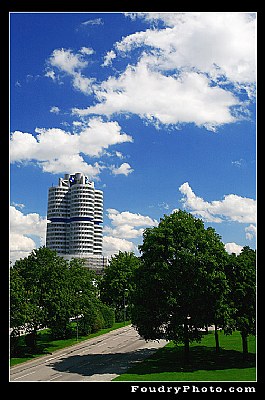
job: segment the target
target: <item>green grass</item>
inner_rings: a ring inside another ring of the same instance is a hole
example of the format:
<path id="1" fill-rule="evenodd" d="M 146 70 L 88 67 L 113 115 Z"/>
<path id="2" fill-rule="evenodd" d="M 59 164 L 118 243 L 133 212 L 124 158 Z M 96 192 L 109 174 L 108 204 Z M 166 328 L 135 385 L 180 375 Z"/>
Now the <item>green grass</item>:
<path id="1" fill-rule="evenodd" d="M 114 379 L 114 381 L 215 381 L 256 381 L 256 344 L 255 337 L 251 336 L 248 337 L 249 352 L 248 359 L 244 361 L 242 355 L 242 350 L 241 337 L 239 332 L 235 332 L 229 336 L 225 336 L 223 332 L 219 332 L 220 344 L 221 347 L 219 355 L 215 351 L 215 344 L 214 335 L 212 332 L 203 337 L 201 342 L 191 344 L 189 362 L 185 362 L 183 348 L 183 346 L 176 346 L 170 341 L 166 346 L 160 349 L 149 358 L 134 366 L 125 373 Z"/>
<path id="2" fill-rule="evenodd" d="M 110 328 L 102 329 L 96 332 L 86 336 L 78 336 L 78 340 L 74 337 L 68 339 L 60 340 L 52 340 L 51 336 L 48 329 L 42 330 L 38 332 L 36 352 L 30 353 L 25 343 L 24 336 L 20 336 L 19 346 L 19 350 L 20 355 L 18 357 L 14 357 L 10 359 L 10 367 L 44 355 L 51 354 L 55 351 L 71 346 L 78 343 L 104 334 L 124 326 L 124 322 L 117 322 Z M 125 325 L 129 325 L 131 322 L 126 320 Z"/>

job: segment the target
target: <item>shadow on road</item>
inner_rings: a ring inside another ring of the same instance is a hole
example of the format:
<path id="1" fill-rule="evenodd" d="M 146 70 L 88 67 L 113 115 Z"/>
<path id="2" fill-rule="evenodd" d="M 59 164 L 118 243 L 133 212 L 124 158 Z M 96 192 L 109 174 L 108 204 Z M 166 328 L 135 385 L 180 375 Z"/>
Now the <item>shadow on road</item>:
<path id="1" fill-rule="evenodd" d="M 136 365 L 137 363 L 150 356 L 154 353 L 154 349 L 140 349 L 132 352 L 122 353 L 113 353 L 81 355 L 69 356 L 56 362 L 49 363 L 49 366 L 55 370 L 61 372 L 75 373 L 84 376 L 91 376 L 95 374 L 115 374 L 119 375 L 125 372 L 129 368 Z"/>

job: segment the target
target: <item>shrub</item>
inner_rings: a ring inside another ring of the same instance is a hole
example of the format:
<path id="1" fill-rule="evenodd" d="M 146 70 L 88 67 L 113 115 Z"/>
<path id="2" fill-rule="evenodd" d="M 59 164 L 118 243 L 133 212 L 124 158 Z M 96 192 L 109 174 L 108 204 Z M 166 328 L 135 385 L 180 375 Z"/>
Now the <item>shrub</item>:
<path id="1" fill-rule="evenodd" d="M 100 310 L 104 320 L 104 323 L 103 328 L 108 328 L 112 327 L 115 321 L 115 312 L 113 308 L 108 306 L 107 305 L 102 303 L 101 307 L 100 305 Z"/>

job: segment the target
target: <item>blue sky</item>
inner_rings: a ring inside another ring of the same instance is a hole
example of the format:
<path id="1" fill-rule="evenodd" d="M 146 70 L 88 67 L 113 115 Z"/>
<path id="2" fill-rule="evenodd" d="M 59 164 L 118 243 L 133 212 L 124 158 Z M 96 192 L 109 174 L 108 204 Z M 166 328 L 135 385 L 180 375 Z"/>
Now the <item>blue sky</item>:
<path id="1" fill-rule="evenodd" d="M 141 242 L 144 228 L 157 225 L 160 218 L 176 209 L 184 209 L 203 220 L 206 226 L 212 226 L 221 237 L 228 251 L 239 252 L 245 244 L 255 249 L 256 231 L 256 100 L 255 92 L 256 70 L 256 14 L 231 12 L 179 13 L 121 13 L 116 12 L 96 13 L 10 13 L 10 240 L 11 260 L 27 256 L 32 249 L 45 244 L 45 238 L 48 188 L 66 173 L 83 172 L 95 182 L 95 187 L 104 191 L 104 254 L 109 256 L 120 250 L 137 252 L 137 247 Z"/>

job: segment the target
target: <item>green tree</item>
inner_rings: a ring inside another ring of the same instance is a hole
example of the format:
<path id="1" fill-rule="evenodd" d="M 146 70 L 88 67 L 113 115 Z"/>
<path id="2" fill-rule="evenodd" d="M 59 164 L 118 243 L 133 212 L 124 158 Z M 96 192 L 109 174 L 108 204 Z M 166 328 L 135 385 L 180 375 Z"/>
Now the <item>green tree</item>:
<path id="1" fill-rule="evenodd" d="M 36 342 L 37 330 L 42 327 L 46 326 L 47 320 L 47 313 L 45 307 L 44 308 L 46 294 L 50 283 L 50 277 L 51 271 L 59 266 L 61 263 L 66 263 L 62 258 L 57 256 L 55 252 L 44 247 L 32 251 L 28 257 L 16 261 L 12 269 L 23 280 L 24 288 L 24 297 L 26 304 L 25 327 L 30 336 L 30 341 L 31 347 L 35 348 Z M 11 278 L 10 287 L 13 285 L 13 274 L 9 277 Z M 12 307 L 11 310 L 10 317 L 12 318 L 14 314 Z M 12 297 L 9 299 L 13 302 Z"/>
<path id="2" fill-rule="evenodd" d="M 26 339 L 29 346 L 34 348 L 36 344 L 37 330 L 43 327 L 49 327 L 54 338 L 66 338 L 72 336 L 74 332 L 71 320 L 76 319 L 79 325 L 80 333 L 86 334 L 99 329 L 104 326 L 105 322 L 103 315 L 107 316 L 108 311 L 103 306 L 99 297 L 99 293 L 97 285 L 97 278 L 94 272 L 84 267 L 82 259 L 73 259 L 69 262 L 60 257 L 53 251 L 44 247 L 32 251 L 29 256 L 16 262 L 12 268 L 11 280 L 10 284 L 11 292 L 11 315 L 12 327 L 18 329 L 23 324 L 28 333 Z M 108 325 L 110 322 L 110 317 L 112 310 L 109 310 L 109 314 Z"/>
<path id="3" fill-rule="evenodd" d="M 27 321 L 27 305 L 25 296 L 25 292 L 24 281 L 22 277 L 15 268 L 11 267 L 10 272 L 10 328 L 14 330 L 14 331 L 18 331 L 24 327 Z"/>
<path id="4" fill-rule="evenodd" d="M 256 331 L 256 251 L 245 245 L 239 255 L 231 254 L 230 257 L 230 262 L 228 263 L 226 272 L 228 277 L 231 290 L 230 300 L 234 309 L 234 328 L 240 331 L 242 339 L 242 343 L 243 357 L 246 358 L 248 353 L 248 335 L 255 335 Z"/>
<path id="5" fill-rule="evenodd" d="M 157 227 L 145 229 L 143 237 L 143 245 L 139 247 L 141 254 L 141 266 L 136 270 L 135 277 L 136 288 L 133 295 L 132 322 L 141 336 L 147 340 L 165 338 L 169 340 L 173 340 L 177 343 L 184 343 L 184 350 L 187 357 L 189 353 L 189 342 L 194 341 L 199 341 L 202 335 L 201 329 L 206 323 L 219 322 L 220 317 L 216 311 L 224 300 L 223 289 L 225 276 L 222 271 L 222 258 L 225 253 L 224 247 L 219 237 L 212 228 L 205 230 L 202 220 L 197 219 L 187 212 L 179 210 L 168 216 L 164 216 Z M 214 289 L 219 284 L 219 294 L 214 295 Z"/>
<path id="6" fill-rule="evenodd" d="M 206 328 L 210 325 L 214 325 L 215 331 L 214 330 L 217 354 L 220 350 L 218 332 L 218 328 L 221 327 L 228 333 L 231 324 L 233 309 L 228 299 L 230 292 L 230 287 L 225 272 L 225 268 L 227 261 L 227 253 L 219 235 L 215 231 L 211 226 L 204 231 L 202 237 L 204 244 L 201 248 L 201 254 L 198 254 L 197 259 L 197 267 L 200 263 L 200 269 L 202 280 L 200 284 L 202 289 L 202 296 L 201 303 L 203 306 L 201 309 L 201 317 L 203 317 Z"/>
<path id="7" fill-rule="evenodd" d="M 102 278 L 99 284 L 100 292 L 100 297 L 103 303 L 107 304 L 115 309 L 115 317 L 116 321 L 122 321 L 125 316 L 125 308 L 126 310 L 126 318 L 129 319 L 131 312 L 131 303 L 129 299 L 134 288 L 133 278 L 135 270 L 139 267 L 140 259 L 131 252 L 121 252 L 121 251 L 112 257 L 109 264 L 105 270 Z"/>
<path id="8" fill-rule="evenodd" d="M 50 328 L 52 336 L 56 339 L 71 337 L 72 331 L 70 319 L 73 315 L 73 311 L 75 299 L 72 288 L 73 284 L 71 281 L 69 269 L 69 263 L 60 257 L 57 257 L 54 263 L 50 263 L 47 267 L 49 278 L 49 283 L 45 288 L 45 292 L 43 295 L 43 308 L 45 311 L 45 326 Z"/>
<path id="9" fill-rule="evenodd" d="M 100 309 L 101 303 L 99 296 L 97 281 L 98 279 L 94 271 L 92 271 L 84 267 L 83 259 L 71 259 L 69 266 L 69 287 L 68 291 L 71 298 L 71 316 L 76 318 L 80 334 L 86 335 L 96 331 L 104 326 L 104 320 Z"/>
<path id="10" fill-rule="evenodd" d="M 10 337 L 10 352 L 11 356 L 17 355 L 18 345 L 18 341 L 21 329 L 24 329 L 27 321 L 27 305 L 25 295 L 24 280 L 19 274 L 17 270 L 11 267 L 10 272 L 10 328 L 12 329 Z"/>

